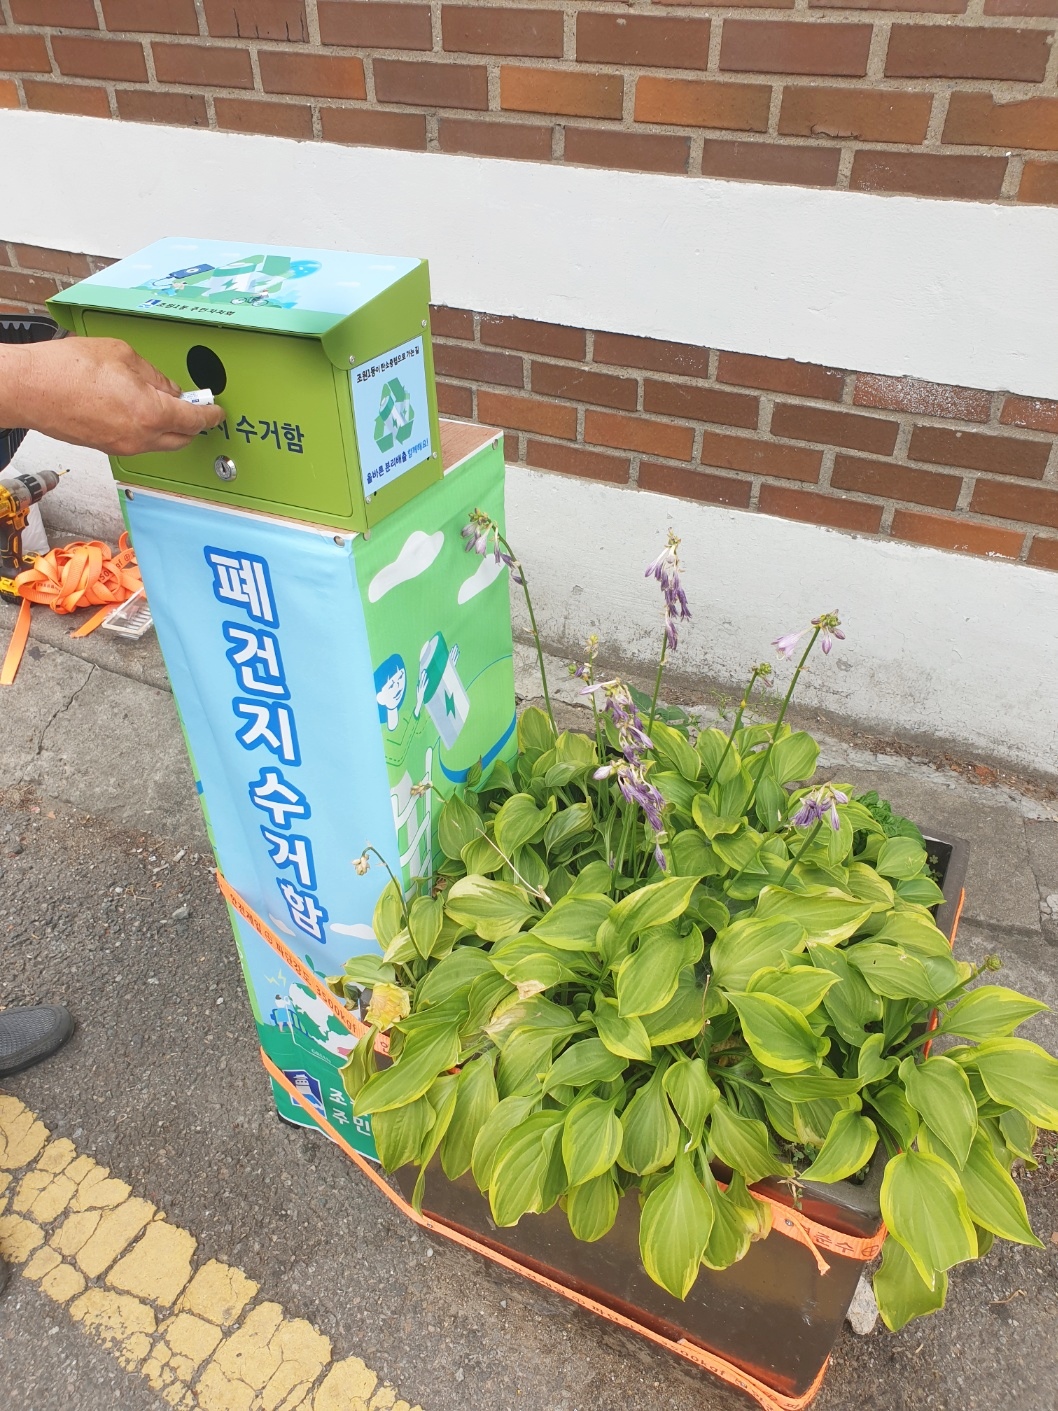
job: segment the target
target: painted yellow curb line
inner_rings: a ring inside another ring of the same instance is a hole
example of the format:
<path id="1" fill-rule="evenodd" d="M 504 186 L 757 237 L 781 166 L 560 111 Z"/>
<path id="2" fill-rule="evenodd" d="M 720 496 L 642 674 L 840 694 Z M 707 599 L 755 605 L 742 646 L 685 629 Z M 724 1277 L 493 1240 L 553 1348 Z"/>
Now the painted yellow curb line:
<path id="1" fill-rule="evenodd" d="M 140 1373 L 177 1411 L 416 1411 L 356 1356 L 334 1359 L 331 1341 L 304 1319 L 288 1318 L 279 1303 L 259 1299 L 260 1287 L 237 1268 L 214 1260 L 196 1261 L 197 1240 L 86 1155 L 65 1138 L 53 1138 L 38 1117 L 14 1097 L 0 1092 L 0 1255 L 67 1311 L 89 1336 L 111 1350 L 125 1369 Z"/>

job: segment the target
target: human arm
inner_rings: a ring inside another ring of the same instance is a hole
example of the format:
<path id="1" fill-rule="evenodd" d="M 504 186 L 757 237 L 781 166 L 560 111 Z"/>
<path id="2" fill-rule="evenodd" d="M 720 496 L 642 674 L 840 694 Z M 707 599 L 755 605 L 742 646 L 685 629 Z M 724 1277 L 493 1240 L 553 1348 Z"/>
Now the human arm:
<path id="1" fill-rule="evenodd" d="M 29 428 L 70 443 L 91 446 L 115 456 L 181 449 L 201 432 L 219 424 L 225 416 L 220 406 L 195 406 L 180 400 L 180 388 L 132 350 L 129 345 L 117 339 L 68 337 L 44 343 L 0 346 L 0 426 Z"/>

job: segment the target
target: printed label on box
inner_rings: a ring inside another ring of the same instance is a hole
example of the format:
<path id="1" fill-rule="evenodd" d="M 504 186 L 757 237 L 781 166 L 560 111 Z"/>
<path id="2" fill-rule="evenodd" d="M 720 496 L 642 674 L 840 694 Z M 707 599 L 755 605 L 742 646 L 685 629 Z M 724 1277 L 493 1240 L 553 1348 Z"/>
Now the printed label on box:
<path id="1" fill-rule="evenodd" d="M 431 456 L 433 452 L 430 424 L 423 342 L 421 336 L 351 370 L 350 376 L 356 433 L 365 495 L 370 496 Z"/>

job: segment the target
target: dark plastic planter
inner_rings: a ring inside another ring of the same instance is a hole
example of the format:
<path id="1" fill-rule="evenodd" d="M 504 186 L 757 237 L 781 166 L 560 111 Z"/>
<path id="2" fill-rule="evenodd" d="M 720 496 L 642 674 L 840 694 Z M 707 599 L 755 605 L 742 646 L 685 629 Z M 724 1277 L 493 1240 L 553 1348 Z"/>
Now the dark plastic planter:
<path id="1" fill-rule="evenodd" d="M 54 320 L 44 316 L 26 315 L 0 318 L 0 344 L 23 344 L 50 341 L 58 334 L 58 326 Z M 0 428 L 0 471 L 4 470 L 15 454 L 26 434 L 25 428 Z"/>
<path id="2" fill-rule="evenodd" d="M 468 1174 L 450 1183 L 435 1163 L 427 1176 L 424 1215 L 581 1297 L 588 1299 L 673 1344 L 692 1344 L 744 1372 L 783 1399 L 804 1402 L 816 1384 L 840 1330 L 865 1262 L 827 1248 L 821 1252 L 830 1268 L 824 1273 L 811 1247 L 774 1229 L 767 1239 L 754 1243 L 742 1261 L 719 1273 L 703 1268 L 686 1301 L 677 1300 L 647 1277 L 639 1257 L 637 1212 L 633 1198 L 623 1199 L 614 1229 L 597 1244 L 576 1241 L 561 1210 L 524 1217 L 517 1226 L 499 1229 L 491 1221 L 489 1206 Z M 804 1185 L 800 1213 L 837 1235 L 852 1236 L 851 1244 L 877 1236 L 882 1227 L 879 1200 L 883 1163 L 876 1160 L 862 1184 Z M 956 840 L 926 839 L 946 900 L 937 910 L 938 927 L 953 941 L 966 870 L 966 846 Z M 769 1179 L 755 1188 L 776 1202 L 793 1206 L 789 1188 Z M 406 1166 L 392 1178 L 409 1201 L 417 1171 Z"/>

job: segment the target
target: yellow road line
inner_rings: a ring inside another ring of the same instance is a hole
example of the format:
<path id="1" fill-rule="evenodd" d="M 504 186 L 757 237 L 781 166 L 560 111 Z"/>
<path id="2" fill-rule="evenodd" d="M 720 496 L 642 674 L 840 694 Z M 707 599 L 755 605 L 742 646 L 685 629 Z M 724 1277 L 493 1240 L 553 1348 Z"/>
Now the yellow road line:
<path id="1" fill-rule="evenodd" d="M 14 1097 L 0 1092 L 0 1254 L 69 1314 L 91 1338 L 109 1348 L 126 1369 L 140 1373 L 177 1411 L 416 1411 L 357 1356 L 335 1359 L 331 1342 L 304 1319 L 288 1318 L 280 1304 L 260 1298 L 260 1287 L 237 1268 L 214 1260 L 196 1261 L 197 1240 L 66 1140 L 52 1137 L 39 1118 Z"/>

